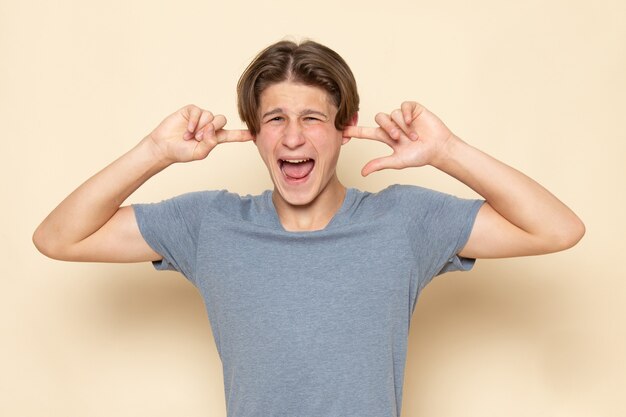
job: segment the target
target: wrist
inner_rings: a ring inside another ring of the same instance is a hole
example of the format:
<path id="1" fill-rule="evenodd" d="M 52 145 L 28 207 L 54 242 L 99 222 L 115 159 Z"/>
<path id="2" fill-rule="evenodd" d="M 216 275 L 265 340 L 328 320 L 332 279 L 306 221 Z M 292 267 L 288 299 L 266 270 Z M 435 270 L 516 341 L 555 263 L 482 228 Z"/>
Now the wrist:
<path id="1" fill-rule="evenodd" d="M 134 150 L 142 155 L 142 159 L 146 161 L 159 171 L 166 168 L 176 162 L 167 157 L 162 147 L 149 135 L 141 140 Z"/>
<path id="2" fill-rule="evenodd" d="M 430 165 L 444 172 L 449 172 L 452 166 L 458 159 L 464 148 L 470 146 L 457 136 L 451 133 L 442 145 L 440 151 L 436 157 L 435 157 Z"/>

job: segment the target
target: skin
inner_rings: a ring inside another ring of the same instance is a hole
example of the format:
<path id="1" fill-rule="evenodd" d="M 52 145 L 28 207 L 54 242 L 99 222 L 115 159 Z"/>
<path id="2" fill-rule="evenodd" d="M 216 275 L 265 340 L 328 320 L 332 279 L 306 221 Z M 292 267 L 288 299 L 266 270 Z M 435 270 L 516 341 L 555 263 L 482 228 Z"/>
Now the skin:
<path id="1" fill-rule="evenodd" d="M 123 201 L 150 178 L 174 163 L 202 160 L 220 143 L 251 141 L 252 137 L 248 131 L 234 130 L 223 130 L 227 120 L 221 115 L 214 116 L 211 112 L 189 104 L 167 117 L 148 135 L 133 148 L 82 184 L 60 203 L 44 220 L 33 235 L 33 243 L 43 254 L 54 259 L 71 261 L 108 262 L 135 262 L 160 260 L 162 256 L 153 251 L 141 235 L 131 206 L 120 207 Z"/>
<path id="2" fill-rule="evenodd" d="M 388 145 L 392 151 L 391 155 L 370 161 L 362 170 L 363 176 L 384 169 L 400 169 L 430 165 L 459 180 L 482 196 L 487 201 L 480 209 L 468 241 L 459 254 L 471 258 L 497 258 L 545 254 L 566 249 L 576 244 L 585 233 L 584 224 L 570 209 L 542 186 L 524 174 L 464 142 L 457 136 L 435 115 L 417 102 L 407 101 L 389 114 L 381 113 L 376 115 L 377 128 L 349 127 L 344 131 L 345 135 L 379 141 Z"/>
<path id="3" fill-rule="evenodd" d="M 337 110 L 326 92 L 319 88 L 288 82 L 282 82 L 268 87 L 260 97 L 261 128 L 255 140 L 260 155 L 267 167 L 274 186 L 273 201 L 284 228 L 289 231 L 322 230 L 342 204 L 346 190 L 337 177 L 336 168 L 341 146 L 349 140 L 334 125 Z M 313 170 L 304 180 L 292 181 L 281 171 L 281 160 L 311 159 L 315 161 Z"/>
<path id="4" fill-rule="evenodd" d="M 430 165 L 454 177 L 474 190 L 487 201 L 479 212 L 469 240 L 459 255 L 475 258 L 507 257 L 542 254 L 567 249 L 580 240 L 585 230 L 584 225 L 574 213 L 543 187 L 525 175 L 464 142 L 430 111 L 416 102 L 408 101 L 389 113 L 379 113 L 375 119 L 377 127 L 356 126 L 357 115 L 343 131 L 336 130 L 333 123 L 336 110 L 326 93 L 317 88 L 286 82 L 269 87 L 261 97 L 262 128 L 255 139 L 247 130 L 225 130 L 226 119 L 190 104 L 169 116 L 135 147 L 84 183 L 57 206 L 35 231 L 33 241 L 40 251 L 51 258 L 75 261 L 130 262 L 159 260 L 161 256 L 150 248 L 140 234 L 132 208 L 120 204 L 147 180 L 173 163 L 203 160 L 218 144 L 254 140 L 275 184 L 273 200 L 284 228 L 291 231 L 314 230 L 324 227 L 341 205 L 346 190 L 337 178 L 335 169 L 340 147 L 351 138 L 380 141 L 390 147 L 392 154 L 368 162 L 362 169 L 363 176 L 384 169 L 400 169 Z M 281 158 L 315 158 L 315 167 L 307 180 L 299 184 L 288 183 L 283 179 L 277 160 Z"/>

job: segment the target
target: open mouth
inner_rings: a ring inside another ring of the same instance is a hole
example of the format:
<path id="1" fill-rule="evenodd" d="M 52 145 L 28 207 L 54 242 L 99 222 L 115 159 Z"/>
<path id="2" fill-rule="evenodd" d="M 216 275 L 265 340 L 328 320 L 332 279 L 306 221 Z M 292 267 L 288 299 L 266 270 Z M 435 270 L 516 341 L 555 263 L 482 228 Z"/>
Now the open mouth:
<path id="1" fill-rule="evenodd" d="M 308 158 L 303 159 L 280 159 L 279 162 L 280 169 L 284 176 L 289 180 L 302 180 L 306 179 L 313 169 L 315 164 L 315 160 Z"/>

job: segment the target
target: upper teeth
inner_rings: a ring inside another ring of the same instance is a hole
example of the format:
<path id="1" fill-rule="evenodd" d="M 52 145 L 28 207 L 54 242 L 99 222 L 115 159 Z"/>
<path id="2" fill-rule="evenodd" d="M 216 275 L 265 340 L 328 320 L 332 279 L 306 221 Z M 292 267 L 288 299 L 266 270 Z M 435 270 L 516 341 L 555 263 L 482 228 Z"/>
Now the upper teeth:
<path id="1" fill-rule="evenodd" d="M 285 162 L 292 163 L 297 164 L 295 163 L 300 163 L 308 161 L 310 159 L 296 159 L 292 160 L 286 159 Z"/>

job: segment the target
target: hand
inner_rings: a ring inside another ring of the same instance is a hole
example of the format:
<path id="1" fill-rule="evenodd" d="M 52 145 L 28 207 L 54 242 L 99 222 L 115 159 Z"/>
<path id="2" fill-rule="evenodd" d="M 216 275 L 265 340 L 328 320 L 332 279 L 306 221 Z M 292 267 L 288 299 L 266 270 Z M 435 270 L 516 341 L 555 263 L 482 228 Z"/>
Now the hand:
<path id="1" fill-rule="evenodd" d="M 385 169 L 402 169 L 408 167 L 418 167 L 428 165 L 436 166 L 439 159 L 444 155 L 447 142 L 455 136 L 439 118 L 417 102 L 402 102 L 401 109 L 397 109 L 389 114 L 381 113 L 376 114 L 375 120 L 379 127 L 375 128 L 369 127 L 349 126 L 344 129 L 343 137 L 353 137 L 381 141 L 393 149 L 392 155 L 375 159 L 367 163 L 361 171 L 362 175 L 366 176 L 373 172 Z"/>
<path id="2" fill-rule="evenodd" d="M 224 130 L 227 121 L 223 115 L 214 116 L 211 112 L 202 109 L 194 105 L 188 105 L 164 119 L 147 137 L 152 141 L 160 158 L 170 163 L 191 161 L 204 159 L 217 144 L 227 142 L 241 142 L 252 140 L 252 136 L 248 130 Z"/>

